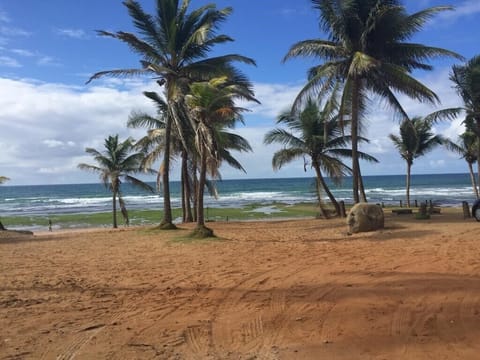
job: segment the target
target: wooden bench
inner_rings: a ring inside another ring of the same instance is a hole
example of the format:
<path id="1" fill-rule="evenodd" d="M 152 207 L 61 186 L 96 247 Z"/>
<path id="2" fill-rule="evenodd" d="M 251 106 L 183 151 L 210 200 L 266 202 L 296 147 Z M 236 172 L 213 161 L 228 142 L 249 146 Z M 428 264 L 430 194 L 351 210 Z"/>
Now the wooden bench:
<path id="1" fill-rule="evenodd" d="M 394 209 L 390 210 L 393 211 L 391 212 L 397 215 L 409 214 L 413 214 L 412 209 L 408 208 L 404 208 L 400 209 Z"/>

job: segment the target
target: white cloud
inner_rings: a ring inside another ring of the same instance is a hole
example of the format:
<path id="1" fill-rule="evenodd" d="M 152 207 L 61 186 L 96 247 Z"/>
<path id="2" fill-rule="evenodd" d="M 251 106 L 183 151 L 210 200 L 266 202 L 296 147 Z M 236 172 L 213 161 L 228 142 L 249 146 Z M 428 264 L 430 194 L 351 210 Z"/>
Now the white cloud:
<path id="1" fill-rule="evenodd" d="M 20 28 L 13 27 L 2 25 L 0 27 L 0 34 L 7 37 L 12 37 L 21 36 L 25 37 L 31 35 L 31 33 L 27 31 Z"/>
<path id="2" fill-rule="evenodd" d="M 250 109 L 254 115 L 255 114 L 274 118 L 291 105 L 302 87 L 301 85 L 279 84 L 270 84 L 258 83 L 254 88 L 256 97 L 262 104 L 255 104 L 251 103 L 242 105 Z"/>
<path id="3" fill-rule="evenodd" d="M 75 146 L 75 142 L 71 141 L 64 141 L 52 139 L 47 139 L 42 141 L 43 144 L 50 148 L 56 148 L 60 147 L 63 148 L 67 147 L 71 147 Z"/>
<path id="4" fill-rule="evenodd" d="M 476 14 L 480 13 L 480 2 L 477 0 L 467 0 L 463 1 L 450 2 L 454 7 L 454 11 L 447 11 L 441 12 L 438 16 L 433 19 L 432 23 L 446 25 L 450 25 L 455 22 L 462 18 L 475 16 Z"/>
<path id="5" fill-rule="evenodd" d="M 90 174 L 77 169 L 77 163 L 92 161 L 85 154 L 85 147 L 102 148 L 104 138 L 111 134 L 118 134 L 123 138 L 133 136 L 137 138 L 143 134 L 143 130 L 126 129 L 125 124 L 132 109 L 142 109 L 154 114 L 155 110 L 148 99 L 143 96 L 141 92 L 153 86 L 134 87 L 121 91 L 101 86 L 77 87 L 20 80 L 0 79 L 0 108 L 5 109 L 0 114 L 0 148 L 0 165 L 2 172 L 12 177 L 12 183 L 59 183 L 92 182 L 98 180 Z"/>
<path id="6" fill-rule="evenodd" d="M 56 59 L 50 56 L 43 56 L 43 55 L 39 57 L 37 61 L 37 65 L 44 66 L 56 66 L 54 67 L 61 66 L 61 65 Z"/>
<path id="7" fill-rule="evenodd" d="M 22 49 L 11 49 L 10 52 L 11 52 L 18 55 L 26 57 L 32 57 L 36 55 L 32 52 L 28 50 Z"/>
<path id="8" fill-rule="evenodd" d="M 12 184 L 31 183 L 73 183 L 98 181 L 95 175 L 77 170 L 77 164 L 81 162 L 91 163 L 92 159 L 85 154 L 85 147 L 102 148 L 105 137 L 119 133 L 121 138 L 142 136 L 144 131 L 127 129 L 125 124 L 132 109 L 155 113 L 155 109 L 151 102 L 142 95 L 142 91 L 159 89 L 155 83 L 146 83 L 138 80 L 124 81 L 113 79 L 95 82 L 89 86 L 70 86 L 62 84 L 0 78 L 0 149 L 0 166 L 2 174 L 12 178 Z M 254 178 L 312 176 L 310 171 L 304 172 L 302 160 L 287 165 L 276 173 L 271 168 L 272 155 L 280 146 L 262 144 L 266 132 L 275 127 L 276 116 L 291 104 L 300 87 L 295 85 L 262 83 L 255 86 L 257 97 L 262 101 L 262 105 L 244 104 L 253 110 L 245 116 L 246 125 L 235 130 L 250 142 L 255 152 L 234 154 L 247 171 L 247 175 L 228 167 L 221 168 L 224 179 L 245 177 Z M 387 109 L 374 105 L 365 123 L 366 137 L 371 140 L 371 144 L 362 144 L 361 150 L 373 155 L 382 161 L 378 164 L 362 163 L 362 170 L 365 175 L 404 173 L 405 164 L 388 138 L 388 134 L 398 131 L 398 124 Z M 444 150 L 437 150 L 415 162 L 413 173 L 426 173 L 447 171 L 458 172 L 465 171 L 463 162 Z M 459 106 L 460 102 L 448 79 L 448 69 L 442 69 L 420 79 L 440 95 L 444 107 Z M 460 119 L 436 125 L 437 132 L 454 139 L 463 130 Z M 421 104 L 400 96 L 400 101 L 411 115 L 425 115 L 433 110 L 432 106 Z M 171 179 L 178 179 L 178 169 L 174 168 Z"/>
<path id="9" fill-rule="evenodd" d="M 17 68 L 22 67 L 22 65 L 15 59 L 11 57 L 7 56 L 0 56 L 0 66 L 6 67 Z"/>
<path id="10" fill-rule="evenodd" d="M 0 9 L 0 22 L 9 23 L 10 21 L 10 19 L 7 13 Z"/>
<path id="11" fill-rule="evenodd" d="M 76 39 L 85 39 L 88 37 L 85 31 L 81 29 L 56 29 L 55 32 L 59 35 L 68 37 Z"/>

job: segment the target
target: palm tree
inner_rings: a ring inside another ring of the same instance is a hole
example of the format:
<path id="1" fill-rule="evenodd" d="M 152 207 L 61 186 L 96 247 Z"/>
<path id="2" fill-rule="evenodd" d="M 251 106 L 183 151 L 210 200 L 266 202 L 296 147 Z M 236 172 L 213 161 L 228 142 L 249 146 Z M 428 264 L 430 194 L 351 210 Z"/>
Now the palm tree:
<path id="1" fill-rule="evenodd" d="M 9 177 L 4 176 L 0 176 L 0 184 L 2 184 L 11 179 L 7 178 Z M 0 222 L 0 230 L 6 230 L 1 221 Z"/>
<path id="2" fill-rule="evenodd" d="M 477 152 L 476 150 L 478 183 L 480 186 L 480 54 L 471 59 L 464 65 L 456 65 L 452 67 L 452 71 L 450 75 L 450 80 L 454 82 L 457 91 L 464 103 L 464 109 L 466 113 L 466 121 L 470 123 L 470 130 L 477 136 Z"/>
<path id="3" fill-rule="evenodd" d="M 237 121 L 242 121 L 241 115 L 246 109 L 235 106 L 235 100 L 243 100 L 256 101 L 249 86 L 229 82 L 226 77 L 212 79 L 207 82 L 201 82 L 193 83 L 190 87 L 190 92 L 186 97 L 186 103 L 191 113 L 191 117 L 195 122 L 195 144 L 199 159 L 199 176 L 197 192 L 197 226 L 192 235 L 199 237 L 213 236 L 213 231 L 205 226 L 204 209 L 204 191 L 207 179 L 207 170 L 212 177 L 218 177 L 218 172 L 222 159 L 231 165 L 243 169 L 239 163 L 232 157 L 227 147 L 237 150 L 250 150 L 249 146 L 245 139 L 223 131 L 226 128 L 233 128 Z"/>
<path id="4" fill-rule="evenodd" d="M 396 94 L 404 94 L 413 99 L 431 103 L 438 101 L 436 94 L 411 76 L 413 69 L 429 70 L 433 68 L 426 62 L 431 58 L 441 56 L 451 56 L 460 58 L 460 56 L 448 50 L 407 42 L 420 30 L 426 21 L 438 13 L 453 8 L 442 6 L 429 8 L 410 15 L 406 11 L 399 0 L 311 0 L 314 8 L 320 11 L 320 27 L 328 36 L 328 40 L 317 39 L 301 41 L 293 45 L 284 58 L 284 62 L 294 57 L 317 57 L 325 62 L 310 69 L 307 83 L 296 98 L 295 107 L 300 106 L 305 96 L 314 92 L 324 93 L 328 91 L 339 82 L 343 85 L 343 94 L 340 108 L 341 122 L 347 114 L 351 120 L 353 189 L 354 202 L 366 201 L 360 170 L 358 147 L 360 122 L 367 110 L 368 98 L 370 94 L 378 95 L 388 103 L 401 118 L 409 118 L 397 99 Z"/>
<path id="5" fill-rule="evenodd" d="M 127 123 L 127 127 L 134 128 L 144 127 L 148 129 L 147 134 L 137 142 L 137 147 L 142 150 L 146 154 L 143 165 L 149 167 L 163 156 L 165 150 L 166 136 L 165 132 L 166 128 L 167 118 L 169 115 L 168 106 L 164 99 L 155 92 L 144 92 L 144 95 L 153 101 L 157 109 L 157 116 L 154 117 L 144 112 L 132 112 Z M 193 221 L 190 203 L 190 188 L 185 176 L 189 158 L 188 152 L 181 142 L 175 127 L 170 135 L 170 163 L 175 156 L 180 154 L 182 159 L 181 172 L 182 204 L 182 210 L 183 222 L 189 222 Z M 157 176 L 157 188 L 161 187 L 166 169 L 164 157 L 160 164 Z M 188 139 L 192 136 L 184 136 Z"/>
<path id="6" fill-rule="evenodd" d="M 79 164 L 78 168 L 98 173 L 106 188 L 109 188 L 112 193 L 113 223 L 113 228 L 117 228 L 116 206 L 117 196 L 122 213 L 128 224 L 128 216 L 126 212 L 125 204 L 121 194 L 121 183 L 128 182 L 135 186 L 154 193 L 154 188 L 129 174 L 134 173 L 139 173 L 141 171 L 152 174 L 156 172 L 151 169 L 141 167 L 144 156 L 142 152 L 131 153 L 134 149 L 134 143 L 133 139 L 129 138 L 120 143 L 117 135 L 106 138 L 104 143 L 105 151 L 101 152 L 92 148 L 86 148 L 86 152 L 93 156 L 98 165 L 91 165 L 83 163 Z"/>
<path id="7" fill-rule="evenodd" d="M 400 134 L 399 136 L 392 134 L 388 135 L 398 150 L 401 157 L 407 162 L 406 190 L 407 206 L 410 207 L 410 191 L 411 169 L 414 159 L 423 156 L 432 150 L 437 146 L 442 144 L 445 140 L 441 135 L 434 135 L 432 132 L 432 124 L 431 117 L 415 117 L 410 120 L 408 119 L 403 120 L 400 126 Z"/>
<path id="8" fill-rule="evenodd" d="M 141 112 L 132 112 L 127 124 L 127 126 L 132 128 L 145 127 L 149 129 L 147 135 L 137 142 L 137 146 L 146 153 L 144 165 L 149 166 L 159 159 L 164 150 L 165 142 L 165 129 L 166 103 L 155 93 L 144 93 L 157 104 L 157 117 L 153 117 L 148 114 Z M 171 154 L 180 154 L 182 159 L 181 168 L 182 212 L 182 216 L 183 222 L 191 222 L 197 220 L 196 206 L 197 202 L 196 191 L 198 184 L 196 173 L 198 167 L 196 163 L 198 157 L 195 149 L 193 135 L 189 134 L 186 138 L 189 144 L 192 143 L 187 150 L 182 145 L 178 135 L 175 131 L 172 133 L 171 150 Z M 214 126 L 215 136 L 218 144 L 219 156 L 220 162 L 225 162 L 237 169 L 245 172 L 245 170 L 239 162 L 231 155 L 231 150 L 242 152 L 252 151 L 251 147 L 245 139 L 238 135 L 227 131 L 222 127 L 218 128 Z M 216 189 L 214 181 L 207 181 L 206 186 L 212 196 L 216 196 Z M 160 175 L 165 169 L 161 162 L 157 182 L 161 181 Z M 214 170 L 214 176 L 212 180 L 221 178 L 220 173 Z M 191 203 L 192 199 L 194 204 L 194 212 L 192 213 Z"/>
<path id="9" fill-rule="evenodd" d="M 339 159 L 343 157 L 351 157 L 352 152 L 345 147 L 352 137 L 344 135 L 338 121 L 338 108 L 333 95 L 320 111 L 319 105 L 309 98 L 301 111 L 290 110 L 283 113 L 277 118 L 277 124 L 287 126 L 288 130 L 283 128 L 277 128 L 270 131 L 265 135 L 264 144 L 276 143 L 283 144 L 284 148 L 276 152 L 272 159 L 272 166 L 276 171 L 286 164 L 299 158 L 303 158 L 305 171 L 309 161 L 315 172 L 320 210 L 324 218 L 328 218 L 328 214 L 322 203 L 322 193 L 325 192 L 334 206 L 338 216 L 340 213 L 340 207 L 325 181 L 322 170 L 338 184 L 345 174 L 351 174 L 351 169 Z M 359 155 L 363 158 L 370 161 L 378 161 L 372 157 L 360 152 Z"/>
<path id="10" fill-rule="evenodd" d="M 99 34 L 117 39 L 125 43 L 136 53 L 140 56 L 142 66 L 138 69 L 121 69 L 97 72 L 88 81 L 105 76 L 135 76 L 143 74 L 149 74 L 158 78 L 158 84 L 165 87 L 165 92 L 169 115 L 166 118 L 165 131 L 164 172 L 163 170 L 164 216 L 159 228 L 166 229 L 173 229 L 170 199 L 169 180 L 170 156 L 170 145 L 173 121 L 183 144 L 187 147 L 184 128 L 192 125 L 182 115 L 184 104 L 184 96 L 188 89 L 189 84 L 195 81 L 208 80 L 216 76 L 225 75 L 239 80 L 243 77 L 231 64 L 237 61 L 249 64 L 255 64 L 252 59 L 236 54 L 231 54 L 208 58 L 208 54 L 215 45 L 233 41 L 230 37 L 216 32 L 220 25 L 233 10 L 229 7 L 217 11 L 215 4 L 209 4 L 187 13 L 190 0 L 156 0 L 156 11 L 154 15 L 147 14 L 137 0 L 126 0 L 122 3 L 126 6 L 140 37 L 131 33 L 120 31 L 114 32 L 100 31 Z"/>
<path id="11" fill-rule="evenodd" d="M 480 198 L 479 190 L 478 190 L 473 168 L 473 164 L 477 162 L 478 156 L 478 143 L 479 139 L 467 126 L 467 130 L 462 134 L 461 134 L 456 142 L 453 142 L 449 140 L 446 140 L 445 145 L 449 150 L 454 152 L 460 155 L 467 162 L 469 170 L 470 177 L 472 185 L 473 191 L 477 199 Z"/>

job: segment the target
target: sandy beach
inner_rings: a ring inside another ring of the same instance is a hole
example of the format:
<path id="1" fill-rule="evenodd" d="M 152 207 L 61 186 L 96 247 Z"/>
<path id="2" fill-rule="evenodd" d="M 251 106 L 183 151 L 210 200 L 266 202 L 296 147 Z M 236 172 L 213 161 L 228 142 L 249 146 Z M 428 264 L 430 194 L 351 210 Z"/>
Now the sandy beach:
<path id="1" fill-rule="evenodd" d="M 154 232 L 144 228 L 67 231 L 12 237 L 0 236 L 0 359 L 478 359 L 480 352 L 480 292 L 479 222 L 464 218 L 459 212 L 444 212 L 421 222 L 410 216 L 387 215 L 385 230 L 348 236 L 343 219 L 208 223 L 220 238 L 207 241 L 185 240 L 191 225 L 182 225 L 180 231 Z"/>

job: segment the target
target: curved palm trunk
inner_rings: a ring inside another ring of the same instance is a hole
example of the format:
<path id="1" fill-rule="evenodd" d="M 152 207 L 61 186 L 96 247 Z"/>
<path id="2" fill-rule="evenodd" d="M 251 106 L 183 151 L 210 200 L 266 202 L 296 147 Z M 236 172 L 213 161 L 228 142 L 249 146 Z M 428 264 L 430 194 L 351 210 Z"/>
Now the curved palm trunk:
<path id="1" fill-rule="evenodd" d="M 327 211 L 324 206 L 322 198 L 322 186 L 320 181 L 318 177 L 317 176 L 316 183 L 318 200 L 320 211 L 322 215 L 325 219 L 329 219 L 329 216 Z"/>
<path id="2" fill-rule="evenodd" d="M 338 217 L 341 213 L 340 211 L 340 207 L 334 196 L 331 192 L 327 184 L 326 183 L 324 178 L 321 172 L 319 165 L 315 163 L 314 166 L 313 164 L 317 177 L 317 183 L 319 182 L 323 189 L 326 193 L 334 207 Z M 319 192 L 319 196 L 320 198 L 320 194 Z"/>
<path id="3" fill-rule="evenodd" d="M 0 220 L 0 232 L 2 230 L 6 230 L 6 229 Z"/>
<path id="4" fill-rule="evenodd" d="M 407 166 L 406 185 L 406 193 L 407 207 L 411 208 L 410 207 L 410 192 L 411 174 L 411 162 L 407 161 Z"/>
<path id="5" fill-rule="evenodd" d="M 479 192 L 478 190 L 476 181 L 472 163 L 468 162 L 469 172 L 472 185 L 473 190 L 475 195 L 478 200 L 479 197 Z"/>
<path id="6" fill-rule="evenodd" d="M 117 222 L 117 218 L 116 214 L 117 210 L 116 209 L 116 205 L 117 191 L 115 190 L 113 190 L 112 200 L 112 204 L 113 220 L 113 228 L 117 228 L 118 227 Z"/>

